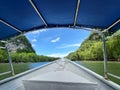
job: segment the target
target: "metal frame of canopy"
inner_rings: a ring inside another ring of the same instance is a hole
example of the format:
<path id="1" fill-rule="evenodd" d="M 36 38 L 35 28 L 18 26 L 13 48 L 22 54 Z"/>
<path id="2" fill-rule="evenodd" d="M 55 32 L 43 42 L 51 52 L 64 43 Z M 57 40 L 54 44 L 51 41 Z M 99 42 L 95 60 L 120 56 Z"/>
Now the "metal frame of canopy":
<path id="1" fill-rule="evenodd" d="M 100 31 L 93 29 L 84 27 L 76 26 L 76 24 L 78 16 L 79 9 L 81 0 L 78 0 L 77 3 L 76 9 L 74 17 L 74 21 L 73 26 L 67 26 L 69 27 L 65 26 L 66 27 L 63 26 L 61 27 L 66 28 L 71 28 L 78 29 L 82 29 L 95 32 L 96 33 L 98 33 L 102 35 L 103 41 L 103 50 L 104 54 L 103 52 L 104 58 L 104 76 L 107 80 L 107 60 L 106 45 L 106 41 L 104 33 L 111 29 L 111 28 L 115 26 L 119 23 L 120 23 L 120 19 L 115 22 L 107 28 L 102 31 Z M 33 1 L 34 0 L 29 0 L 29 1 L 33 8 L 36 12 L 44 24 L 46 26 L 42 28 L 32 29 L 26 32 L 33 31 L 40 29 L 44 29 L 49 28 L 47 29 L 52 28 L 58 28 L 62 26 L 60 26 L 47 27 L 48 25 L 45 19 L 41 14 L 39 10 L 37 8 Z M 7 22 L 1 19 L 0 18 L 0 22 L 1 22 L 9 27 L 13 29 L 21 34 L 27 33 L 25 32 L 24 32 L 14 26 Z M 8 52 L 8 57 L 10 57 L 9 54 Z"/>
<path id="2" fill-rule="evenodd" d="M 77 2 L 74 16 L 74 21 L 73 25 L 67 25 L 69 26 L 64 25 L 66 26 L 62 25 L 58 26 L 57 25 L 53 26 L 55 25 L 52 26 L 48 26 L 48 22 L 47 24 L 45 17 L 44 19 L 44 15 L 43 17 L 41 13 L 39 9 L 38 11 L 38 9 L 34 2 L 32 1 L 34 0 L 29 0 L 29 4 L 30 3 L 34 10 L 37 14 L 44 24 L 45 26 L 41 28 L 37 27 L 39 28 L 36 28 L 30 29 L 26 32 L 31 31 L 38 29 L 51 28 L 56 27 L 60 28 L 58 27 L 73 27 L 71 28 L 81 27 L 76 25 L 78 17 L 79 10 L 80 8 L 81 0 L 77 0 Z M 0 22 L 10 27 L 15 30 L 21 34 L 21 33 L 25 33 L 25 31 L 23 31 L 16 27 L 12 25 L 6 21 L 2 19 L 0 19 Z M 107 28 L 100 32 L 107 32 L 108 31 L 113 27 L 120 22 L 120 19 L 119 19 L 116 21 L 111 25 Z M 83 27 L 80 28 L 85 29 Z M 86 28 L 86 27 L 85 26 L 85 28 Z"/>
<path id="3" fill-rule="evenodd" d="M 77 26 L 72 28 L 77 29 L 81 29 L 85 30 L 90 31 L 101 34 L 103 39 L 103 48 L 104 62 L 104 76 L 106 80 L 108 78 L 107 73 L 107 59 L 106 46 L 106 41 L 105 37 L 104 32 L 103 32 L 93 29 L 90 28 L 78 27 Z M 8 57 L 9 59 L 8 58 L 9 61 L 12 73 L 12 75 L 14 75 L 14 71 L 11 60 L 9 53 L 8 48 L 6 48 Z M 12 29 L 19 31 L 13 26 L 12 26 L 9 24 L 5 22 L 3 23 L 7 25 L 12 28 L 14 28 Z M 22 31 L 20 35 L 23 34 Z M 66 28 L 65 26 L 64 28 Z M 113 25 L 112 24 L 112 26 L 113 26 Z M 111 26 L 110 25 L 110 27 L 111 27 Z M 57 28 L 57 27 L 56 26 L 56 28 Z M 107 28 L 107 30 L 108 30 L 108 29 Z"/>
<path id="4" fill-rule="evenodd" d="M 8 43 L 6 41 L 2 41 L 0 42 L 5 43 L 5 47 L 0 47 L 2 49 L 6 49 L 6 52 L 8 59 L 10 67 L 10 71 L 5 72 L 1 73 L 0 72 L 0 76 L 11 73 L 13 76 L 15 75 L 13 66 L 11 57 L 10 56 L 9 49 L 6 43 Z"/>

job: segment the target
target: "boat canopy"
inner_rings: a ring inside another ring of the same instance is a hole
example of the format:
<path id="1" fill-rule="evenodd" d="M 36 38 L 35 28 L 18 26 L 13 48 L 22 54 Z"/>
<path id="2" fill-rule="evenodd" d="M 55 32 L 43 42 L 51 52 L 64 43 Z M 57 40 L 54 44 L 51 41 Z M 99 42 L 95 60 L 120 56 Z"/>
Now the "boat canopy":
<path id="1" fill-rule="evenodd" d="M 104 32 L 107 31 L 112 34 L 113 33 L 119 29 L 120 29 L 120 0 L 0 0 L 0 40 L 7 39 L 7 38 L 22 34 L 26 32 L 37 30 L 57 27 L 57 28 L 61 27 L 74 28 L 89 28 L 96 29 L 94 28 L 101 29 L 103 33 Z"/>

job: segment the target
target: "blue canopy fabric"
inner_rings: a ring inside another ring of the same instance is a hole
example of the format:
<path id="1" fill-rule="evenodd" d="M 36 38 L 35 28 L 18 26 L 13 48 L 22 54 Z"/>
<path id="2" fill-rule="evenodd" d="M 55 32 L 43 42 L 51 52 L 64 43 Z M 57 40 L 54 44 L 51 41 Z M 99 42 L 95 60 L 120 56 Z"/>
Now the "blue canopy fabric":
<path id="1" fill-rule="evenodd" d="M 25 32 L 31 31 L 37 29 L 49 28 L 54 27 L 74 27 L 74 22 L 76 13 L 76 9 L 78 4 L 78 0 L 4 0 L 0 0 L 0 40 L 1 40 L 18 35 Z M 99 28 L 103 30 L 108 28 L 111 25 L 120 19 L 120 0 L 80 0 L 80 3 L 77 16 L 76 23 L 75 25 L 78 27 L 95 28 Z M 120 23 L 117 23 L 116 25 L 108 30 L 111 33 L 113 33 L 119 29 L 120 29 Z M 35 9 L 30 2 L 31 1 L 32 1 L 34 5 L 40 14 L 41 16 L 41 18 L 38 14 Z M 10 27 L 10 25 L 18 29 L 21 32 L 16 31 L 15 29 Z"/>

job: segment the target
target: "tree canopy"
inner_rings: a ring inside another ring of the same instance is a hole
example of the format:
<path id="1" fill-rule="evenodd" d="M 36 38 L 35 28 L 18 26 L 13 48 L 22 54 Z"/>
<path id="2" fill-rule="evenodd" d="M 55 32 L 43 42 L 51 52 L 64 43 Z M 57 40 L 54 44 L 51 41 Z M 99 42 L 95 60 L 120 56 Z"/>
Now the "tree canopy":
<path id="1" fill-rule="evenodd" d="M 66 57 L 72 60 L 103 60 L 103 44 L 101 35 L 100 35 L 96 33 L 91 33 L 89 37 L 84 41 L 78 49 L 79 50 L 77 50 L 74 52 L 71 53 Z M 114 34 L 112 38 L 111 39 L 108 33 L 104 34 L 106 35 L 106 40 L 107 56 L 108 60 L 116 61 L 120 61 L 120 35 L 116 35 L 120 32 L 120 30 Z"/>
<path id="2" fill-rule="evenodd" d="M 57 59 L 59 58 L 45 56 L 41 55 L 37 55 L 35 52 L 35 51 L 32 47 L 28 39 L 23 35 L 18 37 L 17 37 L 14 39 L 9 39 L 7 44 L 6 45 L 8 46 L 10 53 L 11 58 L 13 62 L 35 62 L 48 61 L 52 61 Z M 8 62 L 7 56 L 6 49 L 0 49 L 0 62 Z M 0 41 L 0 46 L 5 46 L 5 44 L 1 42 Z"/>

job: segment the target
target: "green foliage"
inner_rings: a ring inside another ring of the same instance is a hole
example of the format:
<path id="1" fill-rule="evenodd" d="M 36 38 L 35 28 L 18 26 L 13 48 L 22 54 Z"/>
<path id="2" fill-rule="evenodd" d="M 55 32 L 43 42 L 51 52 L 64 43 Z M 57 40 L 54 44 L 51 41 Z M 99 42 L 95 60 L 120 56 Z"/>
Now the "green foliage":
<path id="1" fill-rule="evenodd" d="M 1 49 L 0 50 L 0 62 L 4 62 L 2 61 L 7 62 L 8 62 L 7 57 L 6 51 Z"/>
<path id="2" fill-rule="evenodd" d="M 79 55 L 79 53 L 77 52 L 74 52 L 70 53 L 67 57 L 69 58 L 67 59 L 76 60 L 80 60 Z"/>
<path id="3" fill-rule="evenodd" d="M 58 59 L 58 58 L 44 56 L 42 55 L 37 55 L 31 45 L 27 38 L 23 35 L 20 36 L 13 39 L 10 39 L 7 44 L 7 45 L 9 49 L 11 45 L 13 48 L 13 45 L 16 50 L 17 48 L 16 52 L 13 52 L 11 48 L 10 51 L 10 55 L 13 62 L 35 62 L 48 61 L 52 61 Z M 4 50 L 0 49 L 0 62 L 8 62 L 8 60 L 6 50 Z M 1 46 L 6 46 L 2 43 L 0 43 Z"/>
<path id="4" fill-rule="evenodd" d="M 30 62 L 39 62 L 52 61 L 57 59 L 59 58 L 49 57 L 41 55 L 37 55 L 34 53 L 10 53 L 10 54 L 12 61 L 13 62 L 17 62 L 15 63 L 21 62 L 25 62 L 23 63 Z M 4 51 L 5 52 L 1 51 L 0 49 L 0 51 L 2 54 L 1 53 L 0 56 L 0 62 L 8 62 L 7 55 L 6 57 L 6 52 Z M 3 54 L 4 53 L 4 56 Z"/>
<path id="5" fill-rule="evenodd" d="M 119 61 L 120 61 L 120 36 L 119 36 L 112 38 L 107 41 L 107 54 L 109 55 L 107 55 L 109 59 L 114 60 L 115 59 Z"/>
<path id="6" fill-rule="evenodd" d="M 102 38 L 99 34 L 93 33 L 91 33 L 89 37 L 83 42 L 77 51 L 71 53 L 66 57 L 72 60 L 103 60 L 103 45 Z M 120 61 L 120 36 L 115 37 L 111 38 L 110 39 L 106 41 L 107 51 L 107 56 L 108 60 L 119 61 Z M 115 35 L 117 33 L 116 31 Z"/>
<path id="7" fill-rule="evenodd" d="M 38 62 L 51 61 L 58 59 L 58 58 L 49 57 L 41 55 L 37 55 L 34 53 L 11 53 L 11 57 L 13 62 Z"/>
<path id="8" fill-rule="evenodd" d="M 97 33 L 91 33 L 87 40 L 91 40 L 98 41 L 102 39 L 101 35 L 100 35 Z"/>
<path id="9" fill-rule="evenodd" d="M 17 49 L 18 54 L 19 53 L 23 52 L 30 53 L 35 53 L 35 52 L 30 43 L 28 39 L 23 35 L 22 35 L 12 40 L 11 38 L 10 43 L 11 41 L 14 45 L 19 46 L 22 44 L 24 47 L 20 48 Z"/>

